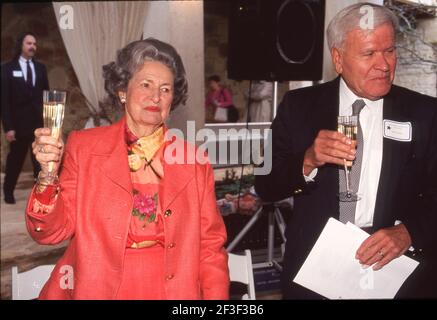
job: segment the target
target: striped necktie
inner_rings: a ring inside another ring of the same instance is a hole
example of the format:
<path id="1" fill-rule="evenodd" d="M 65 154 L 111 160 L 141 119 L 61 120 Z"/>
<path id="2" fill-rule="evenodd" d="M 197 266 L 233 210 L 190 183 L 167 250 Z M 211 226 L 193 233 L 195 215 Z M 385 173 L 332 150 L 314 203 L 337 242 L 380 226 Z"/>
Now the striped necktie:
<path id="1" fill-rule="evenodd" d="M 351 171 L 351 177 L 350 186 L 352 191 L 356 193 L 358 192 L 361 169 L 362 156 L 363 150 L 363 136 L 359 118 L 360 113 L 362 109 L 365 105 L 365 103 L 362 99 L 358 99 L 352 104 L 353 114 L 358 116 L 358 123 L 357 146 L 357 150 L 356 157 L 352 166 Z M 355 219 L 356 201 L 349 202 L 345 202 L 339 201 L 340 209 L 340 215 L 339 220 L 344 223 L 349 222 L 354 223 Z M 344 168 L 339 168 L 339 185 L 340 191 L 346 190 L 346 182 Z"/>

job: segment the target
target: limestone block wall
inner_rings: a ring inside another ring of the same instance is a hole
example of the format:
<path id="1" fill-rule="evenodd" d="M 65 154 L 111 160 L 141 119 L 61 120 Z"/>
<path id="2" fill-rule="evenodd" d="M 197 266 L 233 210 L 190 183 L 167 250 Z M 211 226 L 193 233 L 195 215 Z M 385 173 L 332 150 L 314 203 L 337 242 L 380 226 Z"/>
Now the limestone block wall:
<path id="1" fill-rule="evenodd" d="M 188 99 L 185 106 L 180 106 L 171 113 L 167 122 L 169 127 L 179 129 L 186 134 L 187 130 L 187 121 L 194 121 L 196 128 L 203 128 L 204 120 L 204 88 L 203 84 L 204 72 L 204 51 L 203 45 L 204 41 L 203 32 L 203 6 L 204 2 L 200 1 L 151 1 L 147 10 L 143 32 L 143 38 L 153 37 L 172 44 L 180 54 L 183 61 L 186 72 L 186 76 L 188 83 Z"/>
<path id="2" fill-rule="evenodd" d="M 398 63 L 395 84 L 406 87 L 412 90 L 435 97 L 437 96 L 437 49 L 432 49 L 431 45 L 437 46 L 437 17 L 425 19 L 419 21 L 416 30 L 416 36 L 402 35 L 398 37 L 398 43 L 399 47 L 397 51 L 398 55 Z M 433 60 L 434 63 L 428 62 Z"/>

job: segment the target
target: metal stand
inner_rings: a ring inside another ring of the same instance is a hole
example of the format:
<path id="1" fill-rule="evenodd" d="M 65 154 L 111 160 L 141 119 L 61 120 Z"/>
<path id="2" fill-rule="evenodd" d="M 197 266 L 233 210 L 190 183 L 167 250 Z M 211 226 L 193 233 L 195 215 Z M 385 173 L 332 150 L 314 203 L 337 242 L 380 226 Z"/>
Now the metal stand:
<path id="1" fill-rule="evenodd" d="M 278 207 L 278 203 L 264 203 L 260 208 L 253 216 L 240 232 L 228 246 L 226 249 L 227 252 L 231 252 L 235 247 L 242 239 L 251 228 L 257 221 L 260 217 L 263 212 L 268 210 L 268 232 L 267 255 L 267 260 L 264 262 L 252 264 L 254 269 L 259 268 L 271 267 L 273 266 L 282 272 L 282 268 L 279 263 L 275 260 L 273 256 L 274 250 L 274 243 L 275 223 L 277 224 L 283 241 L 281 245 L 281 261 L 284 254 L 286 237 L 285 239 L 285 222 L 281 213 Z"/>
<path id="2" fill-rule="evenodd" d="M 264 203 L 260 208 L 253 216 L 240 232 L 233 240 L 226 249 L 227 252 L 231 252 L 256 222 L 264 211 L 268 211 L 268 232 L 267 255 L 267 260 L 264 262 L 252 264 L 254 269 L 274 266 L 277 270 L 282 271 L 282 266 L 274 258 L 275 223 L 277 225 L 281 235 L 283 242 L 281 245 L 281 262 L 284 255 L 286 238 L 285 237 L 285 229 L 286 225 L 282 215 L 279 209 L 279 204 L 284 201 L 279 201 L 281 202 Z M 276 116 L 278 100 L 278 81 L 273 81 L 273 116 L 272 121 Z M 250 113 L 250 104 L 248 104 L 248 116 Z M 252 80 L 249 85 L 250 89 L 252 86 Z M 248 126 L 249 119 L 248 117 L 246 126 Z M 250 90 L 249 95 L 250 97 Z"/>
<path id="3" fill-rule="evenodd" d="M 273 116 L 271 122 L 276 117 L 278 101 L 278 83 L 279 82 L 275 81 L 273 83 Z"/>

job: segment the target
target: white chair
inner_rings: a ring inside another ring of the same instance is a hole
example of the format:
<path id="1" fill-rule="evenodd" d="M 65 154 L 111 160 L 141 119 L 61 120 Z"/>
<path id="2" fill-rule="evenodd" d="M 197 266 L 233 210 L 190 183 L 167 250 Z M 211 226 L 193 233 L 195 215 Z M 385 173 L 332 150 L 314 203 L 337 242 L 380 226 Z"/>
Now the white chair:
<path id="1" fill-rule="evenodd" d="M 250 250 L 245 250 L 245 255 L 239 255 L 228 253 L 228 264 L 231 282 L 237 282 L 242 283 L 247 285 L 247 293 L 242 296 L 242 300 L 256 300 L 255 291 L 255 286 L 253 273 L 251 253 Z"/>
<path id="2" fill-rule="evenodd" d="M 55 265 L 42 265 L 25 272 L 19 273 L 17 267 L 12 267 L 12 300 L 29 300 L 38 298 L 40 292 L 44 285 L 47 281 Z"/>

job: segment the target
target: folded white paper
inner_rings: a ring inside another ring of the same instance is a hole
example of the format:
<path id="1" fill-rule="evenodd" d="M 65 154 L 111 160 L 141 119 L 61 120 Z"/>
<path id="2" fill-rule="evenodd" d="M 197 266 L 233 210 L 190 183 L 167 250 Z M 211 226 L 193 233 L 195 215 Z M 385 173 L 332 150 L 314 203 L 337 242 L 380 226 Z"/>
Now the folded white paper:
<path id="1" fill-rule="evenodd" d="M 330 299 L 392 299 L 405 281 L 417 266 L 418 262 L 406 256 L 402 256 L 393 260 L 378 271 L 374 271 L 371 267 L 363 269 L 358 260 L 355 259 L 356 252 L 362 243 L 369 235 L 358 227 L 350 223 L 346 225 L 331 217 L 327 223 L 307 258 L 293 281 L 313 291 Z"/>

